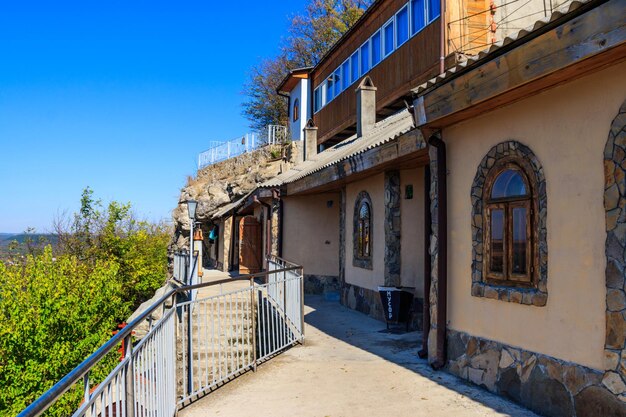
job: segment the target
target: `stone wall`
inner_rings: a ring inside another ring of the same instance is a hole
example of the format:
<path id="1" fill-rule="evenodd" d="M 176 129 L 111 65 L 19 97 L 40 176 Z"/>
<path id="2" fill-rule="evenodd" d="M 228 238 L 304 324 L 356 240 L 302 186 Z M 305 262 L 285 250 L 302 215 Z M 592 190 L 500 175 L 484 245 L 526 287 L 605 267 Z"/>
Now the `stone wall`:
<path id="1" fill-rule="evenodd" d="M 626 404 L 608 390 L 602 372 L 547 356 L 449 329 L 447 333 L 447 370 L 462 378 L 521 404 L 542 415 L 551 416 L 593 417 L 626 416 Z"/>
<path id="2" fill-rule="evenodd" d="M 606 229 L 607 235 L 605 247 L 606 263 L 606 325 L 605 348 L 605 371 L 603 383 L 614 395 L 618 396 L 626 405 L 626 282 L 625 278 L 626 268 L 626 100 L 622 105 L 612 124 L 604 152 L 605 183 L 604 200 L 604 205 L 606 213 Z"/>
<path id="3" fill-rule="evenodd" d="M 400 190 L 400 173 L 396 170 L 385 172 L 384 186 L 385 188 L 384 192 L 385 214 L 384 220 L 385 234 L 385 251 L 384 255 L 385 269 L 385 274 L 384 278 L 385 286 L 401 286 L 401 216 L 400 203 L 401 199 Z"/>

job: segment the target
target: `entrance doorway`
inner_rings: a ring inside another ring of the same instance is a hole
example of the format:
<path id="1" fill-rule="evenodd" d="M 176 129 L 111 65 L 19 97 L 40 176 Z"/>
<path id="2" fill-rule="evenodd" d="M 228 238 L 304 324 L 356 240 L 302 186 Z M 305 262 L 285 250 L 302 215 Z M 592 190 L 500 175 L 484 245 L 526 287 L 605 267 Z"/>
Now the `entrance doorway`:
<path id="1" fill-rule="evenodd" d="M 261 224 L 252 216 L 245 216 L 240 220 L 239 227 L 239 234 L 240 238 L 239 245 L 239 271 L 243 274 L 256 273 L 262 270 L 262 256 Z"/>

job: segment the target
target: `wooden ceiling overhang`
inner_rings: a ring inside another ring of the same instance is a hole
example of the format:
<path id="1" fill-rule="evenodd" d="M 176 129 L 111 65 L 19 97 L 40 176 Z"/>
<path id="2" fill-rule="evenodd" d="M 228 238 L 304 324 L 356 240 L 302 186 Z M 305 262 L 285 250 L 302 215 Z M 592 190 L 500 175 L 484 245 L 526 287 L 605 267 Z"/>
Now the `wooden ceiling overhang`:
<path id="1" fill-rule="evenodd" d="M 576 11 L 544 26 L 528 35 L 498 49 L 464 70 L 445 78 L 428 89 L 414 97 L 415 116 L 421 129 L 436 131 L 450 125 L 463 121 L 541 92 L 558 85 L 622 61 L 626 60 L 626 24 L 624 18 L 624 0 L 610 0 L 590 2 Z"/>
<path id="2" fill-rule="evenodd" d="M 415 168 L 423 166 L 429 163 L 428 151 L 420 131 L 413 129 L 390 142 L 363 152 L 324 168 L 312 174 L 283 186 L 281 191 L 285 195 L 307 195 L 340 190 L 346 184 L 367 178 L 390 169 L 397 170 Z"/>

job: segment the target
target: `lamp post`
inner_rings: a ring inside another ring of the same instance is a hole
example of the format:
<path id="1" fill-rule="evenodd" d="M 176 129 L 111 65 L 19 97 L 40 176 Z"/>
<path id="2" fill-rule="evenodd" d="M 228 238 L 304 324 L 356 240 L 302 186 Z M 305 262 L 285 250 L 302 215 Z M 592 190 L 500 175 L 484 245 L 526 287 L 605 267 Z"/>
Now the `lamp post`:
<path id="1" fill-rule="evenodd" d="M 187 348 L 188 352 L 187 359 L 188 363 L 187 384 L 187 393 L 190 394 L 193 392 L 193 371 L 192 348 L 193 348 L 192 341 L 193 334 L 192 333 L 192 304 L 187 304 L 187 328 L 188 332 L 187 337 Z M 193 200 L 188 200 L 187 203 L 188 213 L 190 221 L 190 254 L 189 273 L 187 285 L 193 285 L 193 246 L 194 242 L 193 233 L 197 205 L 197 201 Z M 189 297 L 191 302 L 193 291 L 189 291 Z"/>
<path id="2" fill-rule="evenodd" d="M 193 259 L 194 247 L 193 249 L 194 241 L 193 237 L 194 229 L 195 217 L 196 215 L 197 201 L 193 200 L 187 200 L 188 215 L 190 220 L 190 251 L 189 255 L 190 257 L 188 283 L 187 281 L 188 286 L 193 284 L 192 280 L 193 276 Z"/>

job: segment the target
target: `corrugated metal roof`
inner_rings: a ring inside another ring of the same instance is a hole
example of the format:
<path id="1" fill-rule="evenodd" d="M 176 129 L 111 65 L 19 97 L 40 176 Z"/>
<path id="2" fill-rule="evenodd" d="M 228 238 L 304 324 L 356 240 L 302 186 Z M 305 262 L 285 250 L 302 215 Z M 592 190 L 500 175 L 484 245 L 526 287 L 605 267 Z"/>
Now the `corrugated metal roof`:
<path id="1" fill-rule="evenodd" d="M 227 214 L 231 211 L 236 209 L 240 207 L 246 200 L 255 190 L 253 190 L 245 195 L 239 199 L 232 202 L 224 206 L 212 215 L 211 219 L 217 219 L 222 217 Z"/>
<path id="2" fill-rule="evenodd" d="M 528 36 L 539 30 L 548 24 L 573 12 L 593 0 L 576 0 L 559 8 L 550 15 L 534 23 L 533 25 L 514 34 L 506 37 L 502 40 L 481 51 L 476 55 L 468 57 L 467 61 L 462 62 L 413 89 L 412 92 L 418 95 L 428 89 L 429 89 L 442 82 L 464 69 L 469 67 L 484 59 L 488 59 L 504 46 L 511 44 Z"/>
<path id="3" fill-rule="evenodd" d="M 405 109 L 375 124 L 372 130 L 368 132 L 360 138 L 354 135 L 318 154 L 309 160 L 297 165 L 288 171 L 263 183 L 260 187 L 275 187 L 294 182 L 305 177 L 344 160 L 386 143 L 411 130 L 415 127 L 412 115 L 409 110 Z"/>

